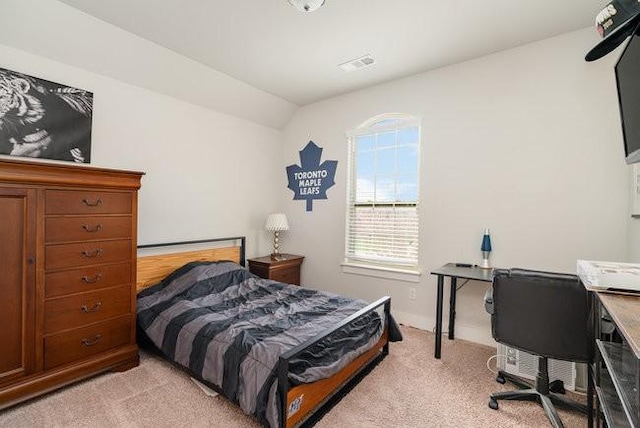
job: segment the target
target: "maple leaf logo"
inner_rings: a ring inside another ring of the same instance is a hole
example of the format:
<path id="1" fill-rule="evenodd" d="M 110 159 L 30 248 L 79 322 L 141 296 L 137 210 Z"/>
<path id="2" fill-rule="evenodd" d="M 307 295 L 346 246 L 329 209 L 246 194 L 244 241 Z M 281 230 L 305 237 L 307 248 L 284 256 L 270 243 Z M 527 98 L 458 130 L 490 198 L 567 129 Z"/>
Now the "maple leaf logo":
<path id="1" fill-rule="evenodd" d="M 293 200 L 306 200 L 306 211 L 312 211 L 313 200 L 318 199 L 328 199 L 326 194 L 327 190 L 335 184 L 335 175 L 337 167 L 337 161 L 333 160 L 327 160 L 320 163 L 323 149 L 317 146 L 313 141 L 309 141 L 305 148 L 299 152 L 300 162 L 300 167 L 296 164 L 291 165 L 286 168 L 289 183 L 287 187 L 294 192 Z"/>

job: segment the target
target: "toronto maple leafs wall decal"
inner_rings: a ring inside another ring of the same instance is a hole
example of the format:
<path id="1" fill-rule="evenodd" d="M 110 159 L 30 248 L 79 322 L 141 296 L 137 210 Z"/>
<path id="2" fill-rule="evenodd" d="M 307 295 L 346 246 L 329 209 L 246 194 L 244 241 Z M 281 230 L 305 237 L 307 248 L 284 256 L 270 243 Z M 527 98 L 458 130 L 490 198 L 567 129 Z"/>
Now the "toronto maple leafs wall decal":
<path id="1" fill-rule="evenodd" d="M 312 211 L 313 205 L 313 200 L 320 199 L 328 199 L 326 194 L 327 190 L 335 184 L 334 180 L 338 162 L 335 160 L 326 160 L 320 164 L 323 149 L 317 146 L 313 141 L 309 141 L 305 148 L 299 152 L 300 162 L 300 166 L 296 164 L 290 165 L 286 168 L 288 179 L 288 188 L 294 192 L 293 200 L 306 200 L 306 211 Z"/>

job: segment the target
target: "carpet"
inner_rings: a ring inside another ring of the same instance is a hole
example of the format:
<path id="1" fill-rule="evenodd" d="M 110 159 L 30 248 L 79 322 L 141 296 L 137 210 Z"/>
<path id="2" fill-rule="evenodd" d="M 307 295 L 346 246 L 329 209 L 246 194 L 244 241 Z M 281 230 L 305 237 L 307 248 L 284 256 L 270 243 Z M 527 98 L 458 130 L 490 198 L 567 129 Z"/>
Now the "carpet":
<path id="1" fill-rule="evenodd" d="M 402 326 L 405 341 L 391 344 L 389 355 L 328 413 L 315 425 L 320 428 L 351 427 L 538 427 L 551 426 L 537 403 L 501 401 L 499 411 L 490 410 L 487 404 L 490 393 L 515 388 L 496 383 L 494 374 L 487 369 L 486 362 L 496 349 L 460 340 L 451 341 L 443 339 L 442 360 L 433 359 L 434 334 Z M 230 427 L 260 427 L 251 417 L 244 415 L 238 407 L 220 396 L 208 397 L 181 371 L 154 355 L 142 352 L 140 366 L 126 372 L 104 374 L 0 412 L 0 427 Z M 559 409 L 560 415 L 566 427 L 585 427 L 588 421 L 584 415 Z"/>

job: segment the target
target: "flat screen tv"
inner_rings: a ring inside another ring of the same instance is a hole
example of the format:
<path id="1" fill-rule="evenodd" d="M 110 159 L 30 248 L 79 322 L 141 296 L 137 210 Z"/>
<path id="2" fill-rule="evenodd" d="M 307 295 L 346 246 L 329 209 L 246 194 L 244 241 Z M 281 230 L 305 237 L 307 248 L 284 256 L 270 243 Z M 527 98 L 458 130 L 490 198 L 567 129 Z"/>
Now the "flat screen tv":
<path id="1" fill-rule="evenodd" d="M 629 164 L 640 162 L 640 23 L 631 36 L 618 61 L 615 67 L 615 73 L 616 77 L 621 120 L 623 133 L 626 162 Z"/>

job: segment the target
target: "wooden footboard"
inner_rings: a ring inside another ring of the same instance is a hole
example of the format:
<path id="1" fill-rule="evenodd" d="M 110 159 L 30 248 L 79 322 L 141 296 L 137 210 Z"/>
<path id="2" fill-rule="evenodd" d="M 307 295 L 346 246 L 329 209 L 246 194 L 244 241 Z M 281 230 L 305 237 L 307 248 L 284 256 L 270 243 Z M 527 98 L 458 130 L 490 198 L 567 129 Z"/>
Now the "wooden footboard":
<path id="1" fill-rule="evenodd" d="M 282 355 L 279 360 L 278 377 L 280 397 L 286 397 L 286 401 L 281 398 L 282 405 L 280 415 L 280 426 L 288 428 L 297 426 L 305 421 L 318 409 L 334 396 L 352 379 L 369 365 L 374 363 L 380 356 L 385 357 L 388 353 L 390 310 L 390 297 L 384 297 L 373 303 L 347 318 L 337 325 Z M 383 334 L 375 346 L 357 358 L 339 372 L 328 378 L 311 383 L 290 387 L 288 378 L 289 374 L 289 363 L 291 359 L 309 347 L 314 345 L 332 333 L 357 319 L 374 311 L 381 306 L 384 306 L 384 327 Z"/>

